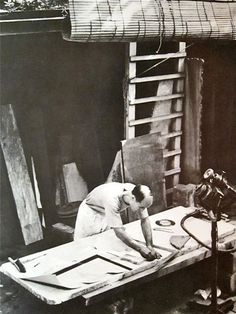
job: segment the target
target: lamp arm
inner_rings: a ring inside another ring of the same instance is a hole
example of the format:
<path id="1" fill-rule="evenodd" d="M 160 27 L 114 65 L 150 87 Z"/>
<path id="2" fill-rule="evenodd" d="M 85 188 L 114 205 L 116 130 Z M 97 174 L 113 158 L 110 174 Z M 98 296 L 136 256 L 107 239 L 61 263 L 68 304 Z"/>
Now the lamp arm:
<path id="1" fill-rule="evenodd" d="M 188 214 L 184 217 L 182 219 L 180 223 L 181 226 L 184 231 L 188 234 L 195 240 L 204 247 L 210 250 L 211 250 L 211 247 L 210 247 L 204 243 L 200 240 L 187 229 L 184 224 L 185 224 L 185 221 L 191 217 L 201 216 L 200 215 L 199 210 L 195 210 L 194 212 Z M 235 247 L 231 249 L 217 249 L 218 252 L 227 253 L 231 253 L 236 252 L 236 247 Z"/>

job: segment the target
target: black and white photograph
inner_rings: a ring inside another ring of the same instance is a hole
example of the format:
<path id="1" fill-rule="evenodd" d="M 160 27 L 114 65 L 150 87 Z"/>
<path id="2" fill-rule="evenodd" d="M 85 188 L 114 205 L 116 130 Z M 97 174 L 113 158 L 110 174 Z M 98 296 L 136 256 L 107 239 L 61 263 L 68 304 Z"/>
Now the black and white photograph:
<path id="1" fill-rule="evenodd" d="M 0 314 L 236 314 L 236 0 L 0 0 L 0 261 Z"/>

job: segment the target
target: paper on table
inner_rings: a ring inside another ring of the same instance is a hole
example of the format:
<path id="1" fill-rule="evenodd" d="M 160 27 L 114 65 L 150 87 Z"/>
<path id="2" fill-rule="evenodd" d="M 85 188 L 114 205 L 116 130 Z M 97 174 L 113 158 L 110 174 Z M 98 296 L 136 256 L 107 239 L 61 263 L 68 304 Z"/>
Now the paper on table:
<path id="1" fill-rule="evenodd" d="M 115 275 L 120 274 L 128 270 L 126 268 L 106 260 L 99 256 L 93 256 L 95 257 L 91 260 L 59 274 L 48 273 L 37 276 L 31 272 L 31 274 L 29 273 L 26 275 L 20 277 L 23 279 L 39 282 L 71 289 L 81 287 L 81 288 L 86 285 L 101 282 L 107 280 Z M 59 267 L 59 265 L 56 266 Z"/>
<path id="2" fill-rule="evenodd" d="M 51 285 L 70 289 L 81 288 L 85 287 L 89 284 L 92 284 L 104 280 L 104 274 L 100 274 L 99 277 L 97 274 L 81 273 L 79 277 L 77 275 L 76 277 L 70 276 L 64 276 L 64 278 L 56 275 L 55 274 L 38 276 L 25 278 L 24 279 L 40 283 L 48 284 Z"/>
<path id="3" fill-rule="evenodd" d="M 73 252 L 67 255 L 66 253 L 62 255 L 55 254 L 53 255 L 49 253 L 48 254 L 44 254 L 38 257 L 32 258 L 33 259 L 24 261 L 22 258 L 22 261 L 26 269 L 26 273 L 20 273 L 21 278 L 26 277 L 38 276 L 45 275 L 49 275 L 67 267 L 75 264 L 79 262 L 97 254 L 97 250 L 91 248 L 87 248 L 79 252 Z"/>
<path id="4" fill-rule="evenodd" d="M 65 260 L 57 258 L 50 256 L 51 257 L 46 256 L 45 257 L 38 260 L 32 261 L 25 264 L 26 268 L 26 273 L 22 274 L 21 273 L 21 278 L 25 278 L 38 276 L 49 275 L 54 273 L 69 266 L 71 266 L 79 262 L 80 261 L 75 259 L 73 260 Z"/>
<path id="5" fill-rule="evenodd" d="M 110 250 L 104 252 L 110 254 L 113 256 L 119 257 L 120 261 L 125 261 L 130 263 L 134 265 L 139 265 L 148 260 L 146 260 L 146 259 L 141 256 L 139 252 L 133 250 L 129 251 L 120 251 Z"/>
<path id="6" fill-rule="evenodd" d="M 83 285 L 81 282 L 79 286 L 77 281 L 75 285 L 73 282 L 61 282 L 55 274 L 50 274 L 52 275 L 45 275 L 39 276 L 23 278 L 22 279 L 35 282 L 61 287 L 71 289 L 81 287 L 82 289 Z"/>
<path id="7" fill-rule="evenodd" d="M 180 222 L 185 215 L 193 211 L 192 209 L 186 208 L 180 206 L 166 211 L 162 212 L 158 214 L 158 219 L 170 219 L 174 221 L 175 225 L 167 228 L 173 231 L 173 233 L 162 232 L 160 231 L 153 231 L 153 241 L 154 245 L 162 247 L 168 249 L 174 249 L 170 243 L 170 238 L 173 234 L 176 235 L 188 235 L 181 227 Z M 203 242 L 207 244 L 211 242 L 211 222 L 200 219 L 191 217 L 186 221 L 185 225 L 187 229 Z M 218 221 L 218 237 L 222 238 L 233 233 L 236 227 L 232 225 L 223 221 Z M 136 240 L 144 242 L 144 238 L 139 225 L 132 223 L 126 227 L 127 232 Z M 190 239 L 184 247 L 184 250 L 191 251 L 198 248 L 200 245 L 194 239 Z M 154 216 L 150 216 L 150 220 L 152 229 L 156 227 L 157 215 L 152 215 Z"/>
<path id="8" fill-rule="evenodd" d="M 114 249 L 115 248 L 116 250 L 121 252 L 131 250 L 131 248 L 129 247 L 115 235 L 114 230 L 109 230 L 104 233 L 98 234 L 94 239 L 94 246 L 100 251 L 109 251 Z"/>
<path id="9" fill-rule="evenodd" d="M 56 272 L 61 269 L 68 267 L 68 261 L 59 259 L 54 257 L 47 258 L 49 257 L 45 256 L 37 260 L 34 260 L 24 264 L 26 268 L 26 273 L 22 273 L 20 274 L 21 278 L 25 278 L 38 276 L 49 275 Z M 73 262 L 74 263 L 70 262 L 70 265 L 74 265 L 77 261 L 73 261 Z"/>

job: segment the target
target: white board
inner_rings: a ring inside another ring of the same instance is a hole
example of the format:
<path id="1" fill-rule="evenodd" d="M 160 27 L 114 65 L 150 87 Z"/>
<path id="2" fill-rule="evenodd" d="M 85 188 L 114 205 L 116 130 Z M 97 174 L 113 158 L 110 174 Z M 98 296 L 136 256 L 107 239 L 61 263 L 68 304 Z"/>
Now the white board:
<path id="1" fill-rule="evenodd" d="M 85 181 L 80 174 L 75 162 L 63 165 L 63 172 L 66 189 L 68 202 L 73 202 L 80 201 L 84 200 L 88 193 L 88 189 L 87 185 Z"/>

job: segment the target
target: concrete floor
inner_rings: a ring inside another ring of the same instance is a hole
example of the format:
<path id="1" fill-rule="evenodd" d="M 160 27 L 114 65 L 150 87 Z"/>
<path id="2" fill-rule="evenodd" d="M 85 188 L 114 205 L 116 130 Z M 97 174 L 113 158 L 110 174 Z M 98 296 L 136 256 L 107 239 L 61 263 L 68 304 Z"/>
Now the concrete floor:
<path id="1" fill-rule="evenodd" d="M 187 303 L 192 299 L 195 291 L 200 288 L 206 288 L 209 284 L 209 261 L 205 261 L 165 277 L 141 286 L 131 291 L 127 291 L 128 295 L 134 296 L 134 304 L 133 313 L 138 314 L 200 314 L 204 311 L 194 310 L 189 307 Z M 60 305 L 55 306 L 47 305 L 38 299 L 5 275 L 1 274 L 0 292 L 1 296 L 1 314 L 37 314 L 41 313 L 48 314 L 64 313 L 97 314 L 111 313 L 110 308 L 107 306 L 105 301 L 99 304 L 85 308 L 79 298 L 70 301 Z M 1 250 L 0 262 L 1 264 L 7 261 L 7 256 L 18 257 L 24 256 L 56 245 L 55 239 L 48 239 L 31 246 L 18 245 L 14 248 Z M 108 300 L 109 304 L 112 300 Z M 118 310 L 116 313 L 120 313 Z"/>

